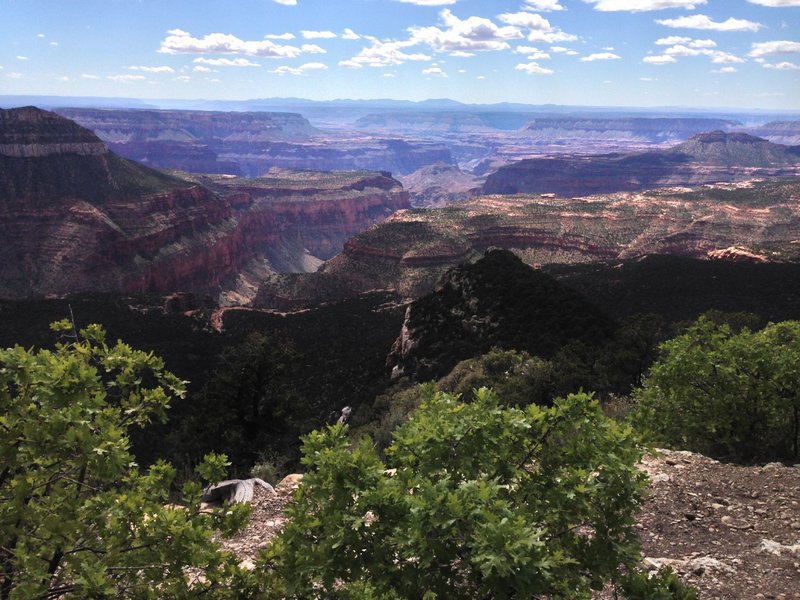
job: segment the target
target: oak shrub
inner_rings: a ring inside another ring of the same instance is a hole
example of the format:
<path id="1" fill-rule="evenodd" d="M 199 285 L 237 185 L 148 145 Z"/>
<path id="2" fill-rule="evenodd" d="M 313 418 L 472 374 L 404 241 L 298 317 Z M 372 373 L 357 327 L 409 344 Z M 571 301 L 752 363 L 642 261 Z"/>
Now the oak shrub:
<path id="1" fill-rule="evenodd" d="M 238 597 L 236 590 L 246 589 L 245 578 L 232 555 L 220 551 L 211 538 L 214 531 L 231 532 L 245 521 L 247 511 L 235 508 L 210 513 L 200 512 L 201 483 L 191 482 L 183 485 L 183 506 L 169 504 L 170 485 L 176 472 L 168 463 L 157 463 L 144 472 L 137 466 L 130 451 L 128 429 L 163 418 L 170 399 L 184 394 L 184 383 L 165 370 L 162 360 L 151 354 L 135 350 L 123 343 L 107 344 L 103 330 L 94 324 L 77 333 L 68 322 L 54 324 L 54 329 L 70 333 L 72 341 L 58 344 L 55 349 L 34 351 L 18 347 L 0 350 L 0 598 L 133 598 Z M 209 456 L 197 469 L 207 481 L 224 478 L 225 456 Z"/>
<path id="2" fill-rule="evenodd" d="M 656 361 L 642 387 L 636 394 L 637 405 L 633 414 L 634 425 L 650 432 L 656 443 L 702 453 L 713 457 L 746 462 L 798 458 L 800 439 L 800 320 L 770 324 L 757 332 L 744 327 L 737 329 L 702 316 L 681 335 L 663 344 L 661 358 Z"/>
<path id="3" fill-rule="evenodd" d="M 631 428 L 603 416 L 599 404 L 586 393 L 555 400 L 552 406 L 504 407 L 490 389 L 477 390 L 471 403 L 462 402 L 458 396 L 430 390 L 430 395 L 396 432 L 386 452 L 387 464 L 381 461 L 369 437 L 353 444 L 344 425 L 333 425 L 305 436 L 302 460 L 308 471 L 288 511 L 289 521 L 262 558 L 258 570 L 262 594 L 272 598 L 338 597 L 343 598 L 586 598 L 609 582 L 628 580 L 640 557 L 633 519 L 642 499 L 645 477 L 635 466 L 643 453 Z M 638 586 L 659 585 L 644 577 L 636 580 Z"/>

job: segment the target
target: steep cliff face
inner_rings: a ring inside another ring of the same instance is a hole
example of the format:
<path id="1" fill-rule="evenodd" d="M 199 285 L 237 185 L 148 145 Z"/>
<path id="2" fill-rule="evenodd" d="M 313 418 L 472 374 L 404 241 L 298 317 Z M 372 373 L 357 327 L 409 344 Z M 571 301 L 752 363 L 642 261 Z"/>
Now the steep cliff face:
<path id="1" fill-rule="evenodd" d="M 488 194 L 551 193 L 567 196 L 575 196 L 650 189 L 659 187 L 740 181 L 761 176 L 790 176 L 800 172 L 800 156 L 790 149 L 747 134 L 716 132 L 697 134 L 684 143 L 670 149 L 631 154 L 614 154 L 550 157 L 522 160 L 500 168 L 488 176 L 481 192 Z"/>
<path id="2" fill-rule="evenodd" d="M 408 196 L 388 174 L 360 172 L 331 174 L 283 173 L 278 178 L 250 181 L 223 178 L 188 181 L 169 176 L 115 156 L 90 132 L 54 114 L 32 108 L 0 111 L 0 236 L 0 293 L 4 298 L 86 291 L 157 291 L 192 290 L 223 295 L 233 289 L 235 299 L 246 300 L 249 292 L 242 289 L 241 273 L 260 264 L 260 270 L 308 271 L 340 250 L 346 239 L 408 204 Z"/>
<path id="3" fill-rule="evenodd" d="M 409 173 L 425 165 L 440 161 L 451 162 L 450 152 L 442 144 L 356 136 L 333 137 L 316 129 L 303 117 L 297 113 L 172 111 L 64 108 L 58 112 L 95 132 L 115 153 L 157 168 L 177 169 L 195 173 L 219 173 L 257 177 L 265 174 L 273 167 L 322 171 L 364 169 Z"/>

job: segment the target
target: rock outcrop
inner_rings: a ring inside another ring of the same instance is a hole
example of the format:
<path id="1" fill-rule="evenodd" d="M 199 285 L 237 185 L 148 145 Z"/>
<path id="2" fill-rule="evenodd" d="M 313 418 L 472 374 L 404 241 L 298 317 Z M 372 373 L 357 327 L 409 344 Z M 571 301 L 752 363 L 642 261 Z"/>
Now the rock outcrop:
<path id="1" fill-rule="evenodd" d="M 495 347 L 525 351 L 538 356 L 549 357 L 569 341 L 578 340 L 593 344 L 610 336 L 611 321 L 576 292 L 564 287 L 551 277 L 526 265 L 516 256 L 507 250 L 491 249 L 477 262 L 456 267 L 443 274 L 435 291 L 411 303 L 408 308 L 400 335 L 393 345 L 387 361 L 394 377 L 407 376 L 416 381 L 425 381 L 444 376 L 460 361 L 480 355 Z"/>
<path id="2" fill-rule="evenodd" d="M 408 195 L 388 174 L 368 172 L 323 174 L 307 173 L 283 173 L 276 178 L 243 182 L 232 178 L 184 180 L 139 165 L 109 152 L 93 133 L 58 115 L 33 108 L 0 111 L 0 235 L 5 242 L 0 248 L 0 293 L 7 298 L 86 291 L 169 292 L 178 290 L 211 293 L 233 301 L 247 301 L 250 288 L 244 272 L 313 270 L 322 261 L 337 253 L 348 238 L 400 208 L 408 207 Z"/>

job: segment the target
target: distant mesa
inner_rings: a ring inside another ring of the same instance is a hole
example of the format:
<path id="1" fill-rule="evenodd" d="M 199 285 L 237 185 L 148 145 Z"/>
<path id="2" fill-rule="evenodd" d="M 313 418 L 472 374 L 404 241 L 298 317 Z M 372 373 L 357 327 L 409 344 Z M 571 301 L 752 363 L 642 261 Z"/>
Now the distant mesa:
<path id="1" fill-rule="evenodd" d="M 761 176 L 775 177 L 796 175 L 800 170 L 800 155 L 792 149 L 745 133 L 714 132 L 695 134 L 687 141 L 669 149 L 627 154 L 577 155 L 547 157 L 523 160 L 502 167 L 488 176 L 481 190 L 486 194 L 551 193 L 567 196 L 576 196 L 641 190 L 661 187 L 739 181 Z"/>

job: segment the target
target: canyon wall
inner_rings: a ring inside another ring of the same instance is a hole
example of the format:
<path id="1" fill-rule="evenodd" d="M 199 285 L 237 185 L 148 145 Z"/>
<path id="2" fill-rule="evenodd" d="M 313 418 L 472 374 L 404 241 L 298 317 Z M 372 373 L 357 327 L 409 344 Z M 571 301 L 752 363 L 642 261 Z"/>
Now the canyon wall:
<path id="1" fill-rule="evenodd" d="M 340 251 L 346 240 L 408 204 L 408 195 L 389 174 L 362 171 L 337 173 L 281 172 L 278 177 L 244 181 L 229 177 L 205 178 L 189 181 L 172 177 L 124 159 L 107 150 L 94 134 L 52 113 L 32 108 L 0 111 L 0 235 L 0 295 L 9 298 L 91 291 L 159 292 L 196 291 L 222 297 L 233 288 L 233 299 L 246 301 L 248 293 L 239 275 L 257 263 L 262 271 L 308 271 Z"/>

